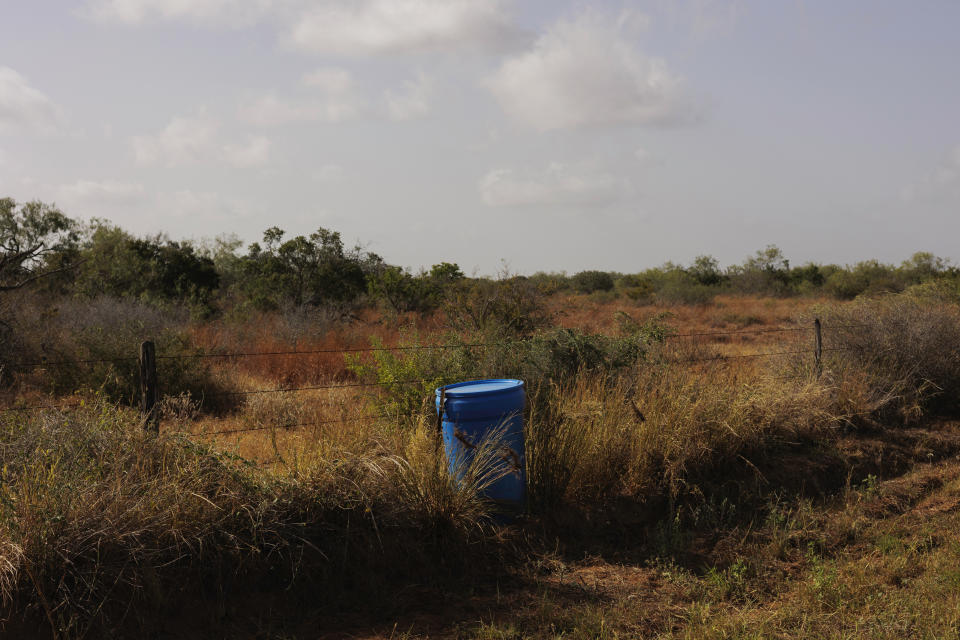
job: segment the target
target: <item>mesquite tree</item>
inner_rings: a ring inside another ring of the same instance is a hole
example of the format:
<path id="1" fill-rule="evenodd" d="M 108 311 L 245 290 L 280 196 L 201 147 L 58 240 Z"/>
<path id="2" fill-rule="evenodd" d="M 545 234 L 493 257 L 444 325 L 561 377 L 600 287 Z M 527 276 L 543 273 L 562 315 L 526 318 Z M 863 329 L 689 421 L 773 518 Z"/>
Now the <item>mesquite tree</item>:
<path id="1" fill-rule="evenodd" d="M 0 198 L 0 293 L 17 289 L 41 278 L 70 268 L 70 262 L 62 259 L 63 255 L 70 252 L 77 245 L 77 224 L 54 206 L 35 201 L 19 204 L 13 198 Z"/>

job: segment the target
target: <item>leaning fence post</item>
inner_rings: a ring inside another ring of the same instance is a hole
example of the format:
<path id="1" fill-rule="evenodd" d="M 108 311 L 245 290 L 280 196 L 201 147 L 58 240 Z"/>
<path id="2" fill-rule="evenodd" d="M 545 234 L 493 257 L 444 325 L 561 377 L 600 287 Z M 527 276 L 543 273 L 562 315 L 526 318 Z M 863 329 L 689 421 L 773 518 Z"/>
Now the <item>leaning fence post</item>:
<path id="1" fill-rule="evenodd" d="M 157 405 L 159 393 L 156 366 L 155 347 L 153 341 L 145 341 L 141 344 L 139 357 L 141 392 L 141 407 L 144 423 L 144 428 L 148 430 L 159 431 L 159 415 Z"/>
<path id="2" fill-rule="evenodd" d="M 438 442 L 442 442 L 442 429 L 443 415 L 445 408 L 445 388 L 441 386 L 439 402 L 437 409 L 437 416 L 436 429 Z"/>
<path id="3" fill-rule="evenodd" d="M 821 322 L 819 318 L 815 318 L 814 322 L 815 342 L 815 366 L 817 379 L 821 378 L 822 370 L 822 341 Z"/>

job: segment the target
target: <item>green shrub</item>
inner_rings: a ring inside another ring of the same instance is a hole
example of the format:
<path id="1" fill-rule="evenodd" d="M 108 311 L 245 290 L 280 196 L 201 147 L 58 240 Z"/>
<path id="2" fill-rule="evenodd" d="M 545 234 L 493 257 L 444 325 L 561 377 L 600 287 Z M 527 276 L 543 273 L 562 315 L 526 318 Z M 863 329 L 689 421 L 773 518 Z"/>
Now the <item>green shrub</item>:
<path id="1" fill-rule="evenodd" d="M 663 280 L 655 295 L 659 300 L 670 303 L 677 303 L 691 305 L 706 304 L 712 301 L 715 296 L 719 291 L 716 287 L 700 284 L 682 272 L 670 272 Z"/>
<path id="2" fill-rule="evenodd" d="M 613 290 L 606 291 L 604 290 L 599 290 L 588 294 L 588 299 L 595 304 L 608 304 L 613 302 L 619 298 L 619 293 Z"/>
<path id="3" fill-rule="evenodd" d="M 376 383 L 382 387 L 377 391 L 376 402 L 387 415 L 434 415 L 435 388 L 446 384 L 473 379 L 511 377 L 524 380 L 529 393 L 533 394 L 551 384 L 565 383 L 582 374 L 594 374 L 613 378 L 641 362 L 651 344 L 662 342 L 667 331 L 657 318 L 644 324 L 631 323 L 620 337 L 585 333 L 575 329 L 556 328 L 524 339 L 493 339 L 484 341 L 481 333 L 470 341 L 458 336 L 449 336 L 443 341 L 447 348 L 424 348 L 415 334 L 405 336 L 397 350 L 374 351 L 370 356 L 347 355 L 347 367 L 362 380 Z M 372 345 L 380 349 L 382 343 L 374 338 Z"/>
<path id="4" fill-rule="evenodd" d="M 954 278 L 940 278 L 942 279 L 933 280 L 909 287 L 905 292 L 905 294 L 932 304 L 941 303 L 960 304 L 960 279 Z"/>
<path id="5" fill-rule="evenodd" d="M 827 293 L 837 298 L 849 300 L 854 298 L 864 292 L 869 285 L 869 281 L 863 276 L 854 274 L 846 270 L 839 270 L 832 273 L 826 280 L 824 288 Z"/>
<path id="6" fill-rule="evenodd" d="M 957 267 L 951 266 L 948 260 L 938 257 L 929 252 L 917 252 L 908 259 L 904 261 L 898 269 L 898 274 L 905 284 L 918 284 L 942 277 L 954 277 L 958 275 Z"/>
<path id="7" fill-rule="evenodd" d="M 239 262 L 239 279 L 236 286 L 248 303 L 258 309 L 276 309 L 288 304 L 296 306 L 346 303 L 354 300 L 367 291 L 367 275 L 375 268 L 382 266 L 382 260 L 377 256 L 359 249 L 346 250 L 339 233 L 322 228 L 307 236 L 297 236 L 284 241 L 285 232 L 275 226 L 264 231 L 263 244 L 253 242 Z"/>
<path id="8" fill-rule="evenodd" d="M 793 282 L 789 262 L 785 257 L 780 249 L 774 245 L 769 245 L 763 250 L 758 250 L 754 255 L 749 257 L 740 265 L 731 266 L 729 270 L 731 286 L 736 290 L 743 293 L 778 295 L 785 295 L 793 292 Z"/>
<path id="9" fill-rule="evenodd" d="M 893 267 L 881 263 L 876 260 L 870 260 L 858 263 L 854 266 L 836 270 L 826 278 L 824 285 L 826 292 L 841 299 L 852 299 L 860 295 L 872 295 L 902 291 L 907 284 Z"/>
<path id="10" fill-rule="evenodd" d="M 396 313 L 415 311 L 425 311 L 431 309 L 439 302 L 440 290 L 427 278 L 414 276 L 402 268 L 387 266 L 370 276 L 367 281 L 368 294 L 376 300 L 383 301 L 390 310 Z"/>
<path id="11" fill-rule="evenodd" d="M 724 280 L 724 276 L 717 259 L 712 256 L 701 255 L 696 257 L 690 267 L 686 269 L 687 274 L 691 276 L 697 283 L 708 286 L 719 286 Z"/>
<path id="12" fill-rule="evenodd" d="M 580 373 L 615 373 L 636 364 L 644 355 L 648 343 L 647 336 L 641 333 L 625 337 L 612 337 L 599 334 L 590 334 L 574 329 L 558 328 L 531 338 L 526 345 L 526 350 L 520 363 L 520 375 L 534 384 L 550 381 L 559 382 L 570 380 Z"/>
<path id="13" fill-rule="evenodd" d="M 614 277 L 608 272 L 592 270 L 578 272 L 571 279 L 571 283 L 574 289 L 582 293 L 592 293 L 596 291 L 611 291 L 614 287 Z"/>
<path id="14" fill-rule="evenodd" d="M 535 286 L 542 294 L 549 296 L 570 288 L 570 279 L 564 272 L 556 273 L 549 273 L 540 271 L 535 273 L 528 278 L 529 282 Z"/>
<path id="15" fill-rule="evenodd" d="M 443 262 L 432 266 L 430 272 L 422 272 L 418 275 L 414 275 L 402 268 L 390 266 L 382 266 L 371 273 L 367 278 L 368 293 L 375 299 L 384 301 L 392 311 L 397 313 L 413 311 L 429 311 L 439 306 L 442 301 L 445 288 L 463 279 L 464 275 L 456 264 Z"/>
<path id="16" fill-rule="evenodd" d="M 631 274 L 621 276 L 616 282 L 615 285 L 616 290 L 635 302 L 645 303 L 651 300 L 656 290 L 655 286 L 651 280 L 642 276 Z"/>
<path id="17" fill-rule="evenodd" d="M 200 254 L 190 242 L 175 242 L 164 236 L 137 238 L 117 227 L 97 220 L 88 231 L 88 237 L 79 253 L 80 265 L 73 274 L 72 289 L 81 295 L 92 298 L 104 296 L 125 297 L 156 303 L 182 303 L 209 310 L 213 300 L 213 294 L 220 284 L 220 278 L 212 259 Z"/>
<path id="18" fill-rule="evenodd" d="M 448 348 L 424 348 L 416 334 L 406 334 L 400 343 L 402 349 L 373 351 L 368 357 L 358 354 L 345 354 L 348 369 L 362 380 L 380 384 L 375 397 L 381 411 L 389 416 L 435 415 L 435 389 L 442 385 L 476 377 L 479 367 L 478 348 L 465 346 L 465 342 L 451 335 L 443 344 L 456 345 Z M 370 345 L 380 350 L 384 344 L 377 338 L 373 338 Z"/>

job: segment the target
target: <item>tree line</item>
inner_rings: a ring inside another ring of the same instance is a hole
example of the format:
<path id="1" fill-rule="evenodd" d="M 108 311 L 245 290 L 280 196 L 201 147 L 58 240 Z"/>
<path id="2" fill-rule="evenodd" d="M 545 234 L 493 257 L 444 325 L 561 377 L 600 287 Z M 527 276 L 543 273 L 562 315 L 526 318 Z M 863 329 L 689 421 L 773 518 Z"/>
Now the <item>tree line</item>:
<path id="1" fill-rule="evenodd" d="M 377 304 L 395 312 L 426 311 L 447 303 L 482 298 L 485 305 L 505 304 L 518 317 L 524 313 L 523 297 L 568 291 L 600 296 L 624 296 L 634 300 L 691 303 L 706 302 L 718 293 L 745 293 L 777 296 L 823 294 L 845 299 L 903 289 L 936 280 L 957 288 L 960 270 L 944 259 L 922 251 L 897 266 L 872 260 L 846 265 L 808 263 L 793 267 L 778 247 L 768 246 L 738 264 L 723 268 L 713 256 L 699 256 L 688 265 L 668 264 L 634 273 L 587 270 L 572 275 L 540 272 L 527 277 L 467 278 L 458 265 L 444 262 L 417 273 L 385 262 L 381 257 L 359 246 L 347 247 L 338 232 L 321 228 L 308 235 L 291 236 L 277 226 L 265 230 L 261 241 L 246 245 L 232 237 L 197 242 L 173 240 L 163 234 L 136 236 L 102 218 L 84 222 L 69 217 L 54 205 L 1 198 L 0 203 L 0 293 L 30 287 L 58 295 L 128 297 L 149 303 L 186 305 L 204 316 L 237 309 L 276 310 L 290 307 Z"/>

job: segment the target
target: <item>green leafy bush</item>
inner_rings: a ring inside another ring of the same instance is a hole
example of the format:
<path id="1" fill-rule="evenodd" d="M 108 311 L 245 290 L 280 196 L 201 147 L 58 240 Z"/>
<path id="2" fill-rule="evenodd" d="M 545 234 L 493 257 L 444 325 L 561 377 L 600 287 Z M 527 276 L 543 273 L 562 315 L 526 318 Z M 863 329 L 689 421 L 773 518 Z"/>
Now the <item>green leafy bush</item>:
<path id="1" fill-rule="evenodd" d="M 248 303 L 259 309 L 278 309 L 289 303 L 294 306 L 344 303 L 354 300 L 367 291 L 367 274 L 382 266 L 382 259 L 357 247 L 351 251 L 345 249 L 339 233 L 322 228 L 308 236 L 297 236 L 284 241 L 285 232 L 274 226 L 264 232 L 263 244 L 257 243 L 251 244 L 246 255 L 241 258 L 237 287 Z"/>
<path id="2" fill-rule="evenodd" d="M 650 302 L 653 298 L 656 290 L 653 284 L 649 279 L 635 275 L 625 275 L 616 281 L 616 288 L 621 294 L 634 301 L 642 304 Z"/>
<path id="3" fill-rule="evenodd" d="M 709 286 L 715 286 L 719 285 L 724 281 L 725 277 L 720 267 L 718 260 L 712 256 L 702 255 L 696 257 L 691 265 L 686 271 L 698 284 Z"/>
<path id="4" fill-rule="evenodd" d="M 732 266 L 729 270 L 731 286 L 736 290 L 743 293 L 778 295 L 784 295 L 793 292 L 791 273 L 789 262 L 778 247 L 769 244 L 765 249 L 757 251 L 754 255 L 749 257 L 740 265 Z"/>
<path id="5" fill-rule="evenodd" d="M 592 270 L 578 272 L 571 279 L 571 283 L 574 289 L 582 293 L 592 293 L 598 291 L 610 291 L 614 289 L 614 277 L 608 272 Z"/>
<path id="6" fill-rule="evenodd" d="M 379 384 L 374 396 L 382 412 L 389 416 L 429 415 L 434 413 L 434 394 L 437 387 L 454 382 L 475 377 L 478 370 L 477 348 L 468 347 L 458 338 L 450 336 L 447 348 L 428 348 L 420 342 L 417 334 L 407 334 L 402 341 L 400 350 L 375 350 L 367 357 L 357 354 L 345 354 L 348 369 L 360 379 Z M 378 338 L 373 338 L 370 345 L 377 349 L 382 349 L 384 345 Z"/>
<path id="7" fill-rule="evenodd" d="M 528 279 L 543 295 L 553 295 L 570 288 L 570 278 L 563 272 L 547 272 L 539 271 L 528 277 Z"/>
<path id="8" fill-rule="evenodd" d="M 665 274 L 656 293 L 656 297 L 664 302 L 685 304 L 689 305 L 706 304 L 712 301 L 715 295 L 719 292 L 717 288 L 699 283 L 687 274 L 680 270 L 669 272 Z"/>
<path id="9" fill-rule="evenodd" d="M 389 309 L 396 313 L 416 311 L 424 312 L 438 307 L 442 302 L 445 288 L 463 279 L 463 274 L 457 265 L 445 262 L 433 266 L 429 272 L 422 272 L 418 275 L 413 275 L 404 269 L 392 266 L 384 266 L 376 270 L 367 277 L 368 293 L 375 299 L 385 302 Z"/>
<path id="10" fill-rule="evenodd" d="M 484 340 L 479 336 L 470 342 L 458 336 L 449 336 L 444 342 L 445 348 L 429 348 L 421 343 L 416 335 L 408 335 L 395 350 L 374 351 L 370 356 L 347 355 L 347 363 L 351 371 L 361 379 L 379 384 L 375 401 L 388 415 L 434 415 L 434 389 L 445 384 L 473 379 L 511 377 L 524 380 L 531 395 L 551 384 L 564 382 L 586 373 L 613 378 L 641 362 L 652 344 L 662 342 L 667 328 L 655 319 L 643 324 L 623 323 L 626 329 L 620 337 L 586 333 L 575 329 L 556 328 L 521 339 Z M 382 348 L 380 340 L 372 340 L 373 347 Z"/>
<path id="11" fill-rule="evenodd" d="M 941 303 L 960 304 L 960 279 L 956 278 L 943 278 L 934 280 L 911 286 L 905 292 L 905 294 L 928 303 Z"/>
<path id="12" fill-rule="evenodd" d="M 94 298 L 106 295 L 119 298 L 129 298 L 154 303 L 181 303 L 209 310 L 213 302 L 213 297 L 220 284 L 220 277 L 212 259 L 200 254 L 190 242 L 175 242 L 161 235 L 151 237 L 137 238 L 117 227 L 103 221 L 95 221 L 87 231 L 87 235 L 78 254 L 79 266 L 70 276 L 73 282 L 62 285 L 85 297 Z"/>

